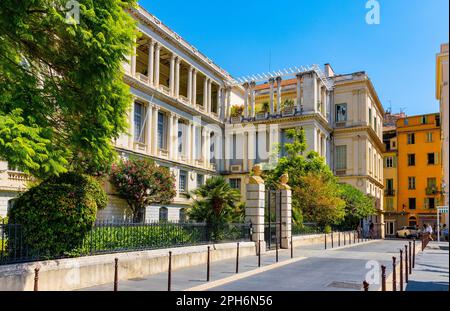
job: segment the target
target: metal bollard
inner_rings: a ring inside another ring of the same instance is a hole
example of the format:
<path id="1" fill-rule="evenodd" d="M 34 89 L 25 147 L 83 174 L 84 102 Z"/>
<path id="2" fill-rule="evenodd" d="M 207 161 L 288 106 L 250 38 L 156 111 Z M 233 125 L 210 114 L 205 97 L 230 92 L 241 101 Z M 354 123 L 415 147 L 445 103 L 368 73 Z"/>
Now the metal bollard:
<path id="1" fill-rule="evenodd" d="M 412 274 L 412 243 L 413 242 L 409 241 L 409 264 L 408 262 L 409 268 L 409 274 Z"/>
<path id="2" fill-rule="evenodd" d="M 40 268 L 38 267 L 36 267 L 34 271 L 35 271 L 34 284 L 34 291 L 38 291 L 39 274 L 39 272 Z"/>
<path id="3" fill-rule="evenodd" d="M 291 249 L 291 258 L 295 257 L 294 256 L 294 250 L 293 241 L 293 237 L 291 234 L 291 240 L 290 238 L 291 242 L 290 241 Z"/>
<path id="4" fill-rule="evenodd" d="M 278 252 L 279 248 L 278 241 L 276 244 L 276 262 L 280 261 L 279 260 L 279 250 Z"/>
<path id="5" fill-rule="evenodd" d="M 258 244 L 258 267 L 261 267 L 261 241 L 259 241 Z"/>
<path id="6" fill-rule="evenodd" d="M 415 256 L 416 252 L 416 242 L 414 238 L 413 241 L 413 260 L 412 264 L 414 269 L 415 267 L 415 258 L 416 254 Z"/>
<path id="7" fill-rule="evenodd" d="M 118 291 L 118 258 L 115 258 L 115 265 L 114 282 L 114 291 Z"/>
<path id="8" fill-rule="evenodd" d="M 363 285 L 364 291 L 369 291 L 369 283 L 365 281 L 364 280 Z"/>
<path id="9" fill-rule="evenodd" d="M 349 244 L 350 246 L 352 244 L 351 239 L 351 232 L 348 232 Z"/>
<path id="10" fill-rule="evenodd" d="M 210 280 L 210 246 L 208 246 L 207 249 L 207 282 L 211 281 Z"/>
<path id="11" fill-rule="evenodd" d="M 325 242 L 324 247 L 325 251 L 327 248 L 327 234 L 325 234 L 324 239 Z"/>
<path id="12" fill-rule="evenodd" d="M 169 251 L 169 258 L 168 275 L 168 291 L 171 291 L 171 287 L 172 271 L 172 253 L 173 252 Z"/>
<path id="13" fill-rule="evenodd" d="M 400 249 L 400 256 L 399 260 L 400 264 L 400 274 L 399 272 L 400 280 L 400 291 L 402 291 L 404 290 L 403 281 L 403 251 L 404 250 Z"/>
<path id="14" fill-rule="evenodd" d="M 396 291 L 396 257 L 392 257 L 393 263 L 392 262 L 393 272 L 393 291 Z"/>
<path id="15" fill-rule="evenodd" d="M 354 231 L 353 234 L 353 243 L 356 244 L 356 231 Z"/>
<path id="16" fill-rule="evenodd" d="M 339 230 L 338 235 L 338 247 L 342 246 L 341 245 L 340 232 Z"/>
<path id="17" fill-rule="evenodd" d="M 344 231 L 343 233 L 343 244 L 345 247 L 346 243 L 346 235 Z"/>
<path id="18" fill-rule="evenodd" d="M 240 244 L 238 241 L 237 246 L 236 261 L 236 274 L 239 273 L 239 250 Z"/>
<path id="19" fill-rule="evenodd" d="M 381 279 L 382 285 L 381 283 L 382 291 L 386 291 L 386 267 L 383 265 L 381 265 Z"/>
<path id="20" fill-rule="evenodd" d="M 332 231 L 331 236 L 331 245 L 333 249 L 334 247 L 334 236 Z"/>
<path id="21" fill-rule="evenodd" d="M 409 246 L 405 245 L 405 283 L 408 283 L 409 279 L 408 281 L 408 247 Z"/>

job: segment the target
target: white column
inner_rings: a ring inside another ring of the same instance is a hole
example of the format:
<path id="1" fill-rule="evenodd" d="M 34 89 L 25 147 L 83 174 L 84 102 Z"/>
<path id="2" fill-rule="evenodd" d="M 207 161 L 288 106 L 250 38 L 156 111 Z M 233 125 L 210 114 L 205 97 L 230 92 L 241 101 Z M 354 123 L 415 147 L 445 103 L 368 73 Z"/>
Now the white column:
<path id="1" fill-rule="evenodd" d="M 226 114 L 225 118 L 228 119 L 230 117 L 231 101 L 231 87 L 227 87 L 226 90 Z"/>
<path id="2" fill-rule="evenodd" d="M 180 61 L 179 57 L 176 58 L 175 69 L 175 92 L 174 96 L 177 98 L 179 98 L 180 80 Z"/>
<path id="3" fill-rule="evenodd" d="M 206 145 L 207 147 L 206 141 L 207 131 L 205 127 L 202 127 L 201 129 L 202 133 L 201 134 L 202 138 L 201 145 L 203 166 L 206 166 L 207 160 L 207 150 Z"/>
<path id="4" fill-rule="evenodd" d="M 216 112 L 219 118 L 220 120 L 221 118 L 221 101 L 222 97 L 221 95 L 222 89 L 223 88 L 219 87 L 217 93 L 217 103 Z"/>
<path id="5" fill-rule="evenodd" d="M 299 74 L 295 77 L 297 77 L 297 111 L 300 112 L 301 110 L 301 103 L 302 105 L 301 96 L 301 78 L 302 78 L 301 74 Z"/>
<path id="6" fill-rule="evenodd" d="M 319 111 L 318 110 L 318 89 L 317 78 L 315 74 L 316 73 L 312 73 L 313 91 L 313 107 L 315 112 Z"/>
<path id="7" fill-rule="evenodd" d="M 276 79 L 277 83 L 277 114 L 280 114 L 281 112 L 281 81 L 282 81 L 281 77 L 277 77 Z"/>
<path id="8" fill-rule="evenodd" d="M 196 106 L 197 94 L 197 70 L 195 69 L 193 69 L 192 76 L 192 99 L 191 103 L 194 107 Z"/>
<path id="9" fill-rule="evenodd" d="M 153 85 L 154 77 L 153 78 L 154 72 L 154 56 L 155 58 L 154 51 L 154 43 L 152 39 L 150 39 L 149 44 L 148 64 L 148 83 L 149 85 Z"/>
<path id="10" fill-rule="evenodd" d="M 194 123 L 190 123 L 191 135 L 191 145 L 189 146 L 191 154 L 190 161 L 191 159 L 191 164 L 195 164 L 196 156 L 196 149 L 197 145 L 196 138 L 196 127 Z"/>
<path id="11" fill-rule="evenodd" d="M 193 68 L 191 65 L 188 72 L 188 79 L 187 96 L 189 104 L 193 104 L 193 94 L 192 89 L 193 83 L 192 85 L 193 72 Z"/>
<path id="12" fill-rule="evenodd" d="M 155 106 L 153 110 L 153 136 L 152 151 L 153 155 L 157 156 L 158 154 L 158 116 L 159 108 Z"/>
<path id="13" fill-rule="evenodd" d="M 224 148 L 225 152 L 225 168 L 224 168 L 227 172 L 230 168 L 230 160 L 232 157 L 232 140 L 233 134 L 234 133 L 225 131 L 225 144 Z"/>
<path id="14" fill-rule="evenodd" d="M 173 145 L 174 127 L 174 115 L 170 113 L 168 127 L 168 131 L 167 148 L 169 160 L 173 158 Z"/>
<path id="15" fill-rule="evenodd" d="M 136 39 L 133 44 L 133 51 L 131 57 L 130 73 L 133 78 L 136 74 L 136 62 L 137 46 Z"/>
<path id="16" fill-rule="evenodd" d="M 248 105 L 249 89 L 249 85 L 250 84 L 246 83 L 244 85 L 245 92 L 244 99 L 244 117 L 247 118 L 248 116 Z"/>
<path id="17" fill-rule="evenodd" d="M 175 92 L 175 62 L 176 56 L 173 54 L 172 54 L 170 62 L 170 66 L 169 83 L 169 91 L 170 95 L 174 96 Z"/>
<path id="18" fill-rule="evenodd" d="M 205 167 L 208 168 L 209 168 L 210 164 L 210 160 L 211 156 L 210 147 L 211 143 L 210 142 L 210 136 L 211 132 L 208 130 L 206 130 L 206 141 L 205 139 L 206 145 L 206 162 Z"/>
<path id="19" fill-rule="evenodd" d="M 155 50 L 154 71 L 154 75 L 153 80 L 155 87 L 159 88 L 160 81 L 159 76 L 160 78 L 160 46 L 157 42 L 155 45 Z"/>
<path id="20" fill-rule="evenodd" d="M 203 100 L 203 108 L 206 113 L 207 111 L 208 99 L 208 78 L 205 77 L 204 83 Z"/>
<path id="21" fill-rule="evenodd" d="M 274 78 L 270 78 L 269 80 L 270 86 L 270 114 L 273 115 L 274 113 L 274 84 L 275 82 Z"/>
<path id="22" fill-rule="evenodd" d="M 184 142 L 183 141 L 184 146 L 183 147 L 184 153 L 185 159 L 186 157 L 186 162 L 191 163 L 191 145 L 192 147 L 191 138 L 191 124 L 190 122 L 186 124 L 185 129 L 185 134 L 186 136 Z"/>
<path id="23" fill-rule="evenodd" d="M 257 83 L 253 82 L 250 84 L 251 90 L 251 110 L 250 117 L 255 117 L 255 88 L 256 84 Z"/>
<path id="24" fill-rule="evenodd" d="M 152 153 L 152 117 L 153 107 L 149 104 L 147 107 L 147 118 L 146 123 L 147 121 L 146 128 L 146 139 L 147 149 L 147 153 L 150 154 Z"/>
<path id="25" fill-rule="evenodd" d="M 207 108 L 207 113 L 209 114 L 211 113 L 212 99 L 212 80 L 209 79 L 208 82 L 208 89 L 207 104 L 208 110 Z"/>
<path id="26" fill-rule="evenodd" d="M 179 158 L 178 146 L 179 140 L 178 142 L 179 123 L 179 116 L 175 115 L 174 117 L 173 130 L 172 146 L 172 151 L 173 159 L 178 160 Z"/>
<path id="27" fill-rule="evenodd" d="M 129 149 L 133 150 L 134 148 L 134 130 L 135 132 L 134 125 L 134 106 L 135 108 L 134 100 L 133 100 L 131 105 L 129 119 L 129 131 L 130 129 L 129 136 L 128 145 Z"/>
<path id="28" fill-rule="evenodd" d="M 246 172 L 248 171 L 248 134 L 247 132 L 243 132 L 243 146 L 243 171 Z"/>
<path id="29" fill-rule="evenodd" d="M 253 167 L 254 164 L 256 159 L 256 132 L 252 130 L 251 129 L 248 133 L 248 164 L 250 168 Z"/>

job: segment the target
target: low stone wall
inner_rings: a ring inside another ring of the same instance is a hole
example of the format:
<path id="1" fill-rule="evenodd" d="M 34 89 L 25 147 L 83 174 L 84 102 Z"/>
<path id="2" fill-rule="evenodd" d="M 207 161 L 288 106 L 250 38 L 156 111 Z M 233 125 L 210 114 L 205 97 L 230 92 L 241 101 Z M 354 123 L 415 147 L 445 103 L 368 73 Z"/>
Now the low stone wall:
<path id="1" fill-rule="evenodd" d="M 62 291 L 73 290 L 109 283 L 113 289 L 114 271 L 114 259 L 119 258 L 119 280 L 131 279 L 167 271 L 168 267 L 168 255 L 169 249 L 153 250 L 102 255 L 27 263 L 0 266 L 0 291 L 29 291 L 34 289 L 34 269 L 39 265 L 39 291 Z M 172 253 L 172 269 L 174 270 L 201 264 L 206 264 L 207 258 L 207 245 L 184 247 L 170 249 Z M 222 244 L 211 244 L 211 260 L 214 261 L 235 258 L 236 254 L 236 243 L 224 243 Z M 255 243 L 251 242 L 240 242 L 240 256 L 256 255 Z"/>
<path id="2" fill-rule="evenodd" d="M 310 234 L 306 235 L 293 235 L 293 241 L 294 247 L 305 245 L 320 244 L 325 244 L 325 234 Z M 332 235 L 334 240 L 334 247 L 338 246 L 339 233 L 335 232 L 332 234 L 327 234 L 327 243 L 328 247 L 331 247 Z M 354 237 L 355 232 L 345 232 L 345 238 L 346 245 L 349 245 L 349 239 L 351 239 L 351 243 L 352 245 L 355 237 L 356 242 L 358 236 Z M 340 245 L 344 247 L 344 234 L 342 231 L 339 238 L 341 238 Z"/>

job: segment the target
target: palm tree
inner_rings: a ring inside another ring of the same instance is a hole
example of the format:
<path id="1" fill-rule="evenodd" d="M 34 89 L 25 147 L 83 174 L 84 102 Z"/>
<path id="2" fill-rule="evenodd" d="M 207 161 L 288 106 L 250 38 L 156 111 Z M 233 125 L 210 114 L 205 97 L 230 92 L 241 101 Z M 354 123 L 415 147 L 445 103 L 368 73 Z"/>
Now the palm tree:
<path id="1" fill-rule="evenodd" d="M 211 226 L 216 227 L 228 222 L 240 222 L 243 217 L 243 212 L 239 203 L 241 196 L 239 191 L 232 188 L 228 182 L 221 176 L 209 178 L 205 183 L 205 184 L 194 190 L 187 196 L 193 199 L 193 203 L 187 212 L 190 219 L 201 222 L 205 222 Z"/>

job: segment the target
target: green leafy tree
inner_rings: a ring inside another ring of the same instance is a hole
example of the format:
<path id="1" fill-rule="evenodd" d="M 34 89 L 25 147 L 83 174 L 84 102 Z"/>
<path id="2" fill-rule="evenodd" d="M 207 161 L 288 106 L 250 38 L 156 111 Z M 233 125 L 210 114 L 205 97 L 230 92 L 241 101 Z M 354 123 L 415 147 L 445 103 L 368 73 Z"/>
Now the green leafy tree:
<path id="1" fill-rule="evenodd" d="M 205 184 L 194 190 L 187 196 L 193 199 L 193 202 L 191 206 L 187 211 L 189 219 L 201 222 L 205 222 L 209 225 L 215 227 L 219 226 L 225 223 L 235 222 L 239 222 L 243 220 L 243 205 L 239 203 L 241 197 L 240 193 L 237 189 L 233 189 L 227 181 L 222 177 L 218 176 L 219 177 L 212 177 L 206 180 Z"/>
<path id="2" fill-rule="evenodd" d="M 143 221 L 144 210 L 148 205 L 155 204 L 169 204 L 176 195 L 175 178 L 168 168 L 156 165 L 154 161 L 147 159 L 142 159 L 132 158 L 127 160 L 123 160 L 118 163 L 113 165 L 110 176 L 111 183 L 117 191 L 119 196 L 126 201 L 132 213 L 134 222 L 139 222 Z"/>
<path id="3" fill-rule="evenodd" d="M 13 165 L 28 173 L 43 178 L 71 170 L 95 174 L 107 171 L 114 159 L 115 154 L 112 141 L 127 129 L 126 113 L 131 101 L 129 89 L 122 79 L 123 73 L 122 64 L 130 53 L 136 36 L 135 23 L 125 10 L 135 5 L 135 0 L 79 0 L 79 24 L 73 19 L 66 19 L 66 0 L 1 0 L 0 5 L 0 156 Z"/>
<path id="4" fill-rule="evenodd" d="M 341 198 L 345 201 L 345 206 L 346 214 L 345 219 L 342 225 L 348 228 L 355 228 L 361 219 L 368 217 L 368 216 L 376 214 L 376 211 L 373 198 L 366 195 L 356 188 L 351 185 L 347 184 L 340 184 L 340 193 Z"/>

